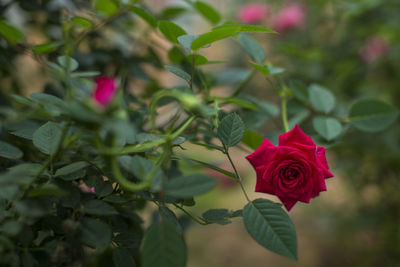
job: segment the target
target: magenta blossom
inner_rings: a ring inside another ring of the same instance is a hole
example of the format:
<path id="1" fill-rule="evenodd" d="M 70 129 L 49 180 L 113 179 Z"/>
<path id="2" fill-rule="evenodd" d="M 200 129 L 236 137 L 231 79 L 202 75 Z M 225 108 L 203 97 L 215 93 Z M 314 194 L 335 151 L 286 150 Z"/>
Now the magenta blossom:
<path id="1" fill-rule="evenodd" d="M 367 40 L 364 46 L 360 49 L 359 54 L 362 60 L 367 63 L 369 64 L 383 57 L 389 50 L 389 45 L 387 41 L 381 36 L 373 36 Z"/>
<path id="2" fill-rule="evenodd" d="M 299 28 L 304 25 L 305 17 L 305 12 L 303 6 L 297 3 L 291 3 L 283 8 L 276 16 L 275 18 L 274 29 L 278 31 L 279 32 L 284 32 L 290 29 L 292 29 Z"/>
<path id="3" fill-rule="evenodd" d="M 326 191 L 325 179 L 333 176 L 329 169 L 325 155 L 326 148 L 316 145 L 312 139 L 308 136 L 296 125 L 292 130 L 279 136 L 279 146 L 273 145 L 268 139 L 264 139 L 263 143 L 251 154 L 246 157 L 256 171 L 257 179 L 255 191 L 265 193 L 276 195 L 282 202 L 288 211 L 299 201 L 309 203 L 310 199 L 318 196 L 321 191 Z"/>
<path id="4" fill-rule="evenodd" d="M 82 192 L 88 193 L 95 194 L 95 189 L 94 187 L 90 187 L 85 184 L 86 183 L 81 183 L 80 185 L 79 183 L 79 188 L 80 188 Z"/>
<path id="5" fill-rule="evenodd" d="M 237 17 L 238 21 L 242 23 L 249 24 L 251 24 L 259 22 L 266 18 L 268 14 L 269 10 L 268 6 L 264 4 L 257 3 L 253 3 L 251 4 L 247 4 L 242 6 L 238 12 Z"/>
<path id="6" fill-rule="evenodd" d="M 104 77 L 98 77 L 96 80 L 96 86 L 92 97 L 95 101 L 97 103 L 104 107 L 108 105 L 113 99 L 115 95 L 116 91 L 116 81 L 114 78 Z"/>

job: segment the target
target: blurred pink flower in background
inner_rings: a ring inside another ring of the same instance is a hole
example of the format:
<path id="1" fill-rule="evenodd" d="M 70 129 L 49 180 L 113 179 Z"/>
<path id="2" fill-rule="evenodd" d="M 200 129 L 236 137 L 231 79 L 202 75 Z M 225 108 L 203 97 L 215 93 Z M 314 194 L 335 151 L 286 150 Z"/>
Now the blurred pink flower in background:
<path id="1" fill-rule="evenodd" d="M 98 77 L 96 80 L 96 86 L 92 97 L 95 101 L 97 103 L 104 107 L 110 103 L 114 97 L 116 90 L 116 80 L 113 78 L 105 77 L 101 76 L 103 77 Z"/>
<path id="2" fill-rule="evenodd" d="M 371 63 L 383 57 L 389 50 L 389 45 L 387 41 L 381 36 L 373 36 L 367 40 L 364 46 L 360 49 L 359 54 L 362 60 L 367 63 Z"/>
<path id="3" fill-rule="evenodd" d="M 238 21 L 242 23 L 250 24 L 259 22 L 266 18 L 269 12 L 269 7 L 265 4 L 255 3 L 251 3 L 253 4 L 247 4 L 242 6 L 239 10 L 237 16 Z"/>
<path id="4" fill-rule="evenodd" d="M 93 193 L 95 193 L 95 189 L 94 187 L 90 187 L 85 184 L 86 183 L 81 183 L 80 185 L 79 183 L 79 188 L 80 188 L 82 192 L 89 193 L 95 194 Z"/>
<path id="5" fill-rule="evenodd" d="M 275 16 L 274 30 L 275 30 L 279 32 L 284 32 L 290 29 L 300 28 L 300 27 L 304 25 L 305 19 L 305 12 L 304 8 L 301 4 L 295 3 L 291 3 L 287 5 Z"/>

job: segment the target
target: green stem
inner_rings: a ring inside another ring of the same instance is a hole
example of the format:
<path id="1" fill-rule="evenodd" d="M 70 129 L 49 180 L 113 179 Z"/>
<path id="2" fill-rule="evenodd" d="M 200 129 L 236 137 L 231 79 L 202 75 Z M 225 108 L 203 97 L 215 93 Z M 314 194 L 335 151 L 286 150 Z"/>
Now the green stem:
<path id="1" fill-rule="evenodd" d="M 289 130 L 287 114 L 287 102 L 286 95 L 283 95 L 282 97 L 281 110 L 282 116 L 282 120 L 285 132 L 288 132 Z"/>
<path id="2" fill-rule="evenodd" d="M 230 155 L 228 149 L 229 148 L 224 145 L 226 144 L 223 144 L 224 150 L 224 154 L 226 154 L 231 165 L 233 167 L 236 178 L 237 184 L 238 182 L 244 195 L 248 202 L 252 202 L 251 201 L 247 194 L 243 185 L 242 180 Z"/>
<path id="3" fill-rule="evenodd" d="M 201 225 L 205 225 L 209 224 L 209 223 L 203 220 L 199 220 L 201 219 L 194 216 L 182 207 L 176 204 L 174 204 L 174 206 L 182 211 L 187 215 L 193 220 L 196 222 Z"/>
<path id="4" fill-rule="evenodd" d="M 192 56 L 191 72 L 190 83 L 189 83 L 191 91 L 193 91 L 193 82 L 194 78 L 195 64 L 195 54 L 193 51 Z"/>

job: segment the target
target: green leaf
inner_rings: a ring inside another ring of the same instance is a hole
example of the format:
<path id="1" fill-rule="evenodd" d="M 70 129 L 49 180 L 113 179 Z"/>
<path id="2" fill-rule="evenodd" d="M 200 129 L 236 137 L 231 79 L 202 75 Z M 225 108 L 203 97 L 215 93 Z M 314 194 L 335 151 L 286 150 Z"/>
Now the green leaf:
<path id="1" fill-rule="evenodd" d="M 230 224 L 232 222 L 227 218 L 230 218 L 232 214 L 233 213 L 226 209 L 211 209 L 202 214 L 202 216 L 206 221 L 217 224 L 222 225 Z"/>
<path id="2" fill-rule="evenodd" d="M 54 176 L 56 177 L 70 174 L 80 170 L 88 166 L 88 163 L 83 161 L 78 161 L 80 162 L 75 162 L 61 168 L 57 169 L 57 170 Z"/>
<path id="3" fill-rule="evenodd" d="M 182 176 L 172 179 L 167 182 L 166 189 L 166 194 L 170 196 L 181 198 L 187 198 L 198 195 L 202 194 L 212 189 L 217 184 L 217 180 L 215 178 L 200 174 L 194 174 L 192 175 Z"/>
<path id="4" fill-rule="evenodd" d="M 384 130 L 394 122 L 395 122 L 399 114 L 398 110 L 394 107 L 388 104 L 375 99 L 365 99 L 367 100 L 362 100 L 354 104 L 351 108 L 349 116 L 350 123 L 357 128 L 363 131 L 370 132 L 376 132 Z"/>
<path id="5" fill-rule="evenodd" d="M 193 5 L 196 10 L 205 18 L 214 25 L 220 22 L 221 18 L 220 13 L 219 15 L 218 11 L 208 4 L 204 2 L 199 1 L 195 1 Z"/>
<path id="6" fill-rule="evenodd" d="M 110 227 L 102 221 L 96 219 L 85 217 L 80 223 L 79 228 L 81 235 L 81 239 L 83 243 L 89 246 L 97 249 L 101 251 L 105 250 L 109 245 L 111 241 L 111 237 L 112 233 Z"/>
<path id="7" fill-rule="evenodd" d="M 79 64 L 74 58 L 67 56 L 59 56 L 57 59 L 57 60 L 62 67 L 70 72 L 72 72 L 78 68 Z"/>
<path id="8" fill-rule="evenodd" d="M 317 132 L 319 134 L 323 137 L 328 141 L 330 141 L 334 139 L 340 135 L 342 131 L 342 127 L 341 123 L 337 120 L 333 118 L 327 118 L 319 116 L 313 119 L 313 126 L 314 128 Z"/>
<path id="9" fill-rule="evenodd" d="M 222 97 L 217 97 L 214 99 L 216 99 L 225 103 L 230 103 L 247 109 L 258 110 L 258 109 L 257 105 L 254 104 L 246 99 L 233 97 L 226 98 Z"/>
<path id="10" fill-rule="evenodd" d="M 321 86 L 316 84 L 312 84 L 308 89 L 310 103 L 316 110 L 321 112 L 328 113 L 332 111 L 335 105 L 335 98 L 333 94 L 328 90 L 325 88 Z"/>
<path id="11" fill-rule="evenodd" d="M 223 25 L 215 28 L 211 31 L 203 34 L 199 36 L 196 40 L 194 40 L 191 46 L 192 50 L 196 51 L 204 46 L 205 46 L 214 42 L 228 37 L 233 36 L 241 32 L 256 32 L 271 33 L 275 33 L 275 31 L 269 29 L 261 26 L 250 25 L 236 24 L 226 24 L 228 25 Z"/>
<path id="12" fill-rule="evenodd" d="M 109 16 L 116 14 L 119 10 L 119 8 L 114 1 L 110 0 L 96 0 L 95 3 L 95 9 L 100 13 L 104 15 Z"/>
<path id="13" fill-rule="evenodd" d="M 251 57 L 254 61 L 258 63 L 262 63 L 266 58 L 265 52 L 258 42 L 248 35 L 244 33 L 243 33 L 239 35 L 239 41 L 241 45 Z"/>
<path id="14" fill-rule="evenodd" d="M 20 221 L 7 221 L 0 226 L 0 233 L 2 232 L 9 236 L 14 236 L 18 234 L 22 231 L 23 225 L 24 224 Z"/>
<path id="15" fill-rule="evenodd" d="M 157 19 L 148 12 L 145 10 L 137 6 L 133 6 L 131 9 L 131 11 L 138 15 L 140 17 L 144 20 L 151 26 L 154 28 L 158 27 L 157 26 Z"/>
<path id="16" fill-rule="evenodd" d="M 309 96 L 308 89 L 303 83 L 295 81 L 291 81 L 290 84 L 289 89 L 293 94 L 296 98 L 305 103 L 307 103 L 309 100 Z"/>
<path id="17" fill-rule="evenodd" d="M 118 247 L 114 249 L 112 255 L 113 261 L 115 266 L 120 267 L 135 267 L 136 265 L 131 254 L 129 250 L 125 248 Z"/>
<path id="18" fill-rule="evenodd" d="M 166 69 L 174 74 L 179 77 L 183 79 L 187 82 L 189 83 L 191 79 L 191 76 L 187 73 L 184 71 L 178 68 L 172 66 L 166 65 L 165 66 Z"/>
<path id="19" fill-rule="evenodd" d="M 142 251 L 142 261 L 143 267 L 182 267 L 186 266 L 187 250 L 182 236 L 169 221 L 163 221 L 159 223 L 151 225 L 147 230 L 144 235 Z"/>
<path id="20" fill-rule="evenodd" d="M 6 158 L 9 159 L 18 159 L 22 157 L 23 155 L 23 153 L 19 148 L 5 142 L 1 141 L 0 142 L 0 157 Z"/>
<path id="21" fill-rule="evenodd" d="M 114 215 L 118 214 L 117 210 L 112 206 L 101 200 L 95 199 L 91 199 L 93 200 L 88 200 L 88 201 L 84 203 L 84 209 L 85 213 L 95 215 Z"/>
<path id="22" fill-rule="evenodd" d="M 33 188 L 29 193 L 29 196 L 32 197 L 51 196 L 59 196 L 68 194 L 66 192 L 55 185 L 53 184 L 45 184 L 45 185 Z"/>
<path id="23" fill-rule="evenodd" d="M 75 26 L 82 27 L 87 29 L 92 27 L 93 23 L 92 21 L 86 18 L 78 16 L 74 16 L 71 20 Z"/>
<path id="24" fill-rule="evenodd" d="M 266 66 L 252 62 L 249 63 L 257 70 L 265 76 L 269 75 L 271 74 L 269 68 Z"/>
<path id="25" fill-rule="evenodd" d="M 220 140 L 224 144 L 228 147 L 230 147 L 234 146 L 240 142 L 243 136 L 245 128 L 245 126 L 239 115 L 235 113 L 231 113 L 223 118 L 220 123 L 218 129 L 217 135 Z"/>
<path id="26" fill-rule="evenodd" d="M 39 45 L 35 45 L 32 49 L 33 52 L 37 54 L 46 54 L 54 51 L 64 43 L 60 42 L 50 42 L 48 43 L 47 43 Z"/>
<path id="27" fill-rule="evenodd" d="M 161 20 L 163 21 L 160 21 L 158 27 L 162 34 L 170 41 L 177 44 L 178 42 L 177 38 L 182 35 L 186 35 L 187 34 L 185 30 L 184 30 L 179 26 L 171 22 L 165 20 Z"/>
<path id="28" fill-rule="evenodd" d="M 251 130 L 246 130 L 241 141 L 245 144 L 251 148 L 255 150 L 256 149 L 260 146 L 264 139 L 263 137 L 262 137 L 257 133 Z"/>
<path id="29" fill-rule="evenodd" d="M 3 21 L 0 21 L 0 35 L 4 37 L 8 42 L 12 43 L 16 43 L 24 41 L 25 37 L 23 33 L 16 28 L 10 25 Z"/>
<path id="30" fill-rule="evenodd" d="M 265 199 L 256 199 L 245 206 L 243 210 L 243 217 L 246 229 L 253 238 L 262 246 L 278 254 L 292 259 L 297 260 L 297 238 L 295 228 L 287 213 L 280 207 L 282 206 Z"/>
<path id="31" fill-rule="evenodd" d="M 62 132 L 61 127 L 57 124 L 53 122 L 48 122 L 42 126 L 34 132 L 33 137 L 33 144 L 43 153 L 49 155 L 54 155 L 57 151 L 61 141 L 62 136 Z"/>
<path id="32" fill-rule="evenodd" d="M 166 20 L 173 19 L 182 14 L 187 10 L 186 8 L 179 6 L 169 6 L 162 10 L 162 11 L 160 15 L 159 14 L 160 19 Z"/>
<path id="33" fill-rule="evenodd" d="M 196 35 L 182 35 L 178 37 L 177 38 L 178 42 L 185 48 L 189 50 L 191 50 L 191 45 L 193 42 L 198 36 Z"/>

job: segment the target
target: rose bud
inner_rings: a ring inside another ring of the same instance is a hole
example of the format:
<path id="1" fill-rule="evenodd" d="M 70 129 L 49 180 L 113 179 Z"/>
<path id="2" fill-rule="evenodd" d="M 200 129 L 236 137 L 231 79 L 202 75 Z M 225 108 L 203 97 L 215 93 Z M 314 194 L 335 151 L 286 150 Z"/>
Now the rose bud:
<path id="1" fill-rule="evenodd" d="M 383 37 L 379 36 L 375 36 L 367 40 L 366 44 L 361 48 L 359 52 L 361 59 L 365 62 L 369 64 L 372 63 L 381 58 L 389 51 L 389 45 L 388 43 Z"/>
<path id="2" fill-rule="evenodd" d="M 238 21 L 242 23 L 250 24 L 259 22 L 266 18 L 268 14 L 269 9 L 267 5 L 264 4 L 254 3 L 252 4 L 243 5 L 238 12 L 237 17 Z"/>
<path id="3" fill-rule="evenodd" d="M 92 98 L 93 98 L 95 102 L 104 107 L 108 105 L 113 99 L 115 95 L 116 91 L 116 81 L 114 78 L 104 77 L 98 77 L 96 80 L 96 85 Z"/>
<path id="4" fill-rule="evenodd" d="M 297 124 L 292 130 L 279 136 L 279 146 L 273 145 L 268 139 L 264 139 L 263 143 L 251 154 L 245 157 L 256 170 L 257 179 L 255 191 L 265 193 L 276 195 L 282 202 L 288 211 L 299 201 L 309 203 L 310 199 L 318 196 L 321 191 L 326 191 L 325 179 L 334 176 L 329 170 L 325 155 L 326 148 L 315 145 L 313 140 L 302 131 Z"/>
<path id="5" fill-rule="evenodd" d="M 303 8 L 300 4 L 296 3 L 292 3 L 283 8 L 277 15 L 275 19 L 274 28 L 276 30 L 279 32 L 284 32 L 290 29 L 300 28 L 304 24 L 305 16 L 305 12 Z"/>

